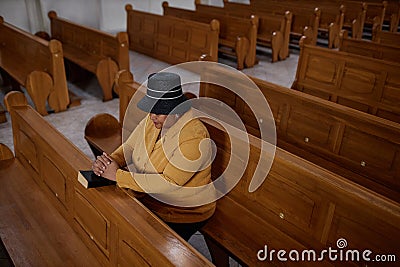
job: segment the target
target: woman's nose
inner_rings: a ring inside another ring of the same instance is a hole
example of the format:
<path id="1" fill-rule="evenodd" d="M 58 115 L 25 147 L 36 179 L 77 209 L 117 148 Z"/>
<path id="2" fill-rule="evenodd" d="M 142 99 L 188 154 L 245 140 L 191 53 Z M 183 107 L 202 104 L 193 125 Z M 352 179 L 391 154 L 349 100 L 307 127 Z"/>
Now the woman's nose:
<path id="1" fill-rule="evenodd" d="M 156 119 L 157 115 L 152 113 L 150 115 L 151 120 L 152 120 Z"/>

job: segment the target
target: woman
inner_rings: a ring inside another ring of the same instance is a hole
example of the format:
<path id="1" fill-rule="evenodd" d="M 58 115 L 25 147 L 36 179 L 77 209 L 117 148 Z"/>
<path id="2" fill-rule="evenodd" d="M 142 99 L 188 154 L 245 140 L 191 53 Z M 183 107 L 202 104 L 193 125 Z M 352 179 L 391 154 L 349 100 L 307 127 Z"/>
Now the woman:
<path id="1" fill-rule="evenodd" d="M 163 193 L 164 184 L 187 188 L 203 187 L 211 182 L 211 168 L 210 164 L 211 154 L 211 147 L 203 142 L 209 138 L 208 131 L 201 121 L 192 117 L 191 104 L 183 94 L 179 75 L 173 73 L 161 72 L 149 76 L 146 95 L 136 105 L 142 110 L 149 113 L 138 125 L 123 145 L 110 155 L 104 153 L 94 161 L 92 168 L 95 173 L 111 180 L 115 180 L 120 187 L 128 188 L 138 192 L 157 193 L 161 192 L 168 196 L 168 190 L 177 192 L 177 190 L 166 189 Z M 186 240 L 202 227 L 215 211 L 215 200 L 207 204 L 195 205 L 179 205 L 167 204 L 152 195 L 147 194 L 140 200 L 144 204 Z M 122 169 L 128 165 L 131 172 Z M 182 201 L 192 202 L 190 198 L 186 198 Z M 192 199 L 196 198 L 196 194 L 192 194 Z"/>

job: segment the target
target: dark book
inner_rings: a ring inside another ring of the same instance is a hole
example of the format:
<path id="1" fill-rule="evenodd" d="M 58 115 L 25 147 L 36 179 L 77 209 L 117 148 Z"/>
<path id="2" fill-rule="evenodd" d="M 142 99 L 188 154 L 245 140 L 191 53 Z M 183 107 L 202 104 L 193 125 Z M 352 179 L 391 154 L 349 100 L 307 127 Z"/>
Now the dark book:
<path id="1" fill-rule="evenodd" d="M 78 173 L 78 181 L 86 188 L 91 188 L 105 186 L 111 185 L 115 185 L 117 183 L 116 182 L 97 175 L 91 170 L 80 170 Z"/>

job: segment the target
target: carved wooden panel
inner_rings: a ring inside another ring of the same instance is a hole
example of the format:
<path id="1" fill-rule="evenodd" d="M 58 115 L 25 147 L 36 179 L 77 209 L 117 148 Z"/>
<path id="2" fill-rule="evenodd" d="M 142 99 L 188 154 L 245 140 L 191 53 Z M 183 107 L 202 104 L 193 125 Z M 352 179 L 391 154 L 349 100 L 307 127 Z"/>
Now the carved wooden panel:
<path id="1" fill-rule="evenodd" d="M 32 132 L 27 129 L 26 130 L 20 129 L 18 137 L 16 146 L 17 150 L 17 154 L 19 151 L 19 154 L 23 156 L 23 157 L 37 173 L 39 173 L 38 154 L 36 147 L 34 138 L 34 134 L 32 134 Z"/>
<path id="2" fill-rule="evenodd" d="M 367 256 L 372 260 L 366 264 L 369 266 L 397 266 L 395 262 L 388 261 L 383 264 L 375 261 L 375 255 L 380 254 L 385 256 L 394 255 L 398 260 L 399 252 L 394 248 L 398 246 L 398 237 L 400 234 L 399 228 L 389 219 L 389 213 L 374 207 L 368 207 L 367 202 L 360 202 L 355 198 L 347 199 L 348 203 L 338 204 L 335 208 L 331 225 L 328 236 L 327 245 L 339 251 L 341 250 L 344 252 L 352 250 L 357 252 L 362 263 L 362 254 L 364 250 L 370 250 L 372 253 Z M 345 239 L 347 245 L 343 248 L 338 250 L 337 243 L 339 239 Z"/>
<path id="3" fill-rule="evenodd" d="M 96 208 L 79 190 L 75 189 L 74 196 L 74 218 L 76 222 L 87 235 L 88 235 L 108 258 L 110 254 L 110 221 L 103 215 L 101 211 Z"/>
<path id="4" fill-rule="evenodd" d="M 397 163 L 400 159 L 400 145 L 380 137 L 353 127 L 347 126 L 344 131 L 339 152 L 339 156 L 344 157 L 355 170 L 369 177 L 375 178 L 378 182 L 387 184 L 387 186 L 396 188 L 400 191 L 400 181 L 393 178 L 397 170 Z"/>
<path id="5" fill-rule="evenodd" d="M 201 55 L 206 54 L 210 55 L 213 60 L 217 61 L 218 41 L 218 34 L 219 30 L 217 25 L 212 25 L 211 21 L 204 23 L 166 16 L 161 16 L 154 14 L 134 10 L 126 6 L 128 19 L 127 24 L 127 30 L 130 42 L 130 49 L 134 50 L 170 63 L 175 64 L 199 59 Z"/>
<path id="6" fill-rule="evenodd" d="M 281 173 L 273 168 L 269 173 L 263 185 L 255 193 L 250 194 L 250 198 L 255 201 L 266 210 L 271 212 L 278 218 L 285 222 L 290 224 L 294 227 L 298 228 L 302 231 L 309 232 L 315 227 L 314 223 L 320 211 L 318 211 L 321 198 L 316 193 L 293 181 L 288 177 L 284 177 Z"/>
<path id="7" fill-rule="evenodd" d="M 329 49 L 307 45 L 302 45 L 297 69 L 296 78 L 292 88 L 335 102 L 394 121 L 400 122 L 400 108 L 397 100 L 400 99 L 400 79 L 398 73 L 400 73 L 400 64 L 397 62 L 380 60 L 368 57 L 340 51 L 334 51 Z"/>
<path id="8" fill-rule="evenodd" d="M 124 240 L 123 239 L 119 241 L 119 249 L 118 262 L 118 266 L 124 267 L 139 266 L 151 266 L 151 264 L 145 260 L 135 248 L 137 244 L 132 243 Z"/>
<path id="9" fill-rule="evenodd" d="M 310 109 L 299 107 L 292 107 L 289 112 L 286 126 L 281 125 L 280 132 L 285 136 L 284 138 L 290 142 L 302 147 L 314 147 L 311 149 L 319 150 L 323 150 L 329 153 L 333 151 L 336 137 L 335 132 L 337 131 L 338 125 L 334 118 L 335 117 L 327 117 L 327 114 L 321 114 L 315 113 L 315 111 Z"/>
<path id="10" fill-rule="evenodd" d="M 60 170 L 58 166 L 47 155 L 43 155 L 41 165 L 42 171 L 42 177 L 44 182 L 53 194 L 60 202 L 66 209 L 67 206 L 66 199 L 66 195 L 67 181 L 65 175 L 62 170 Z"/>

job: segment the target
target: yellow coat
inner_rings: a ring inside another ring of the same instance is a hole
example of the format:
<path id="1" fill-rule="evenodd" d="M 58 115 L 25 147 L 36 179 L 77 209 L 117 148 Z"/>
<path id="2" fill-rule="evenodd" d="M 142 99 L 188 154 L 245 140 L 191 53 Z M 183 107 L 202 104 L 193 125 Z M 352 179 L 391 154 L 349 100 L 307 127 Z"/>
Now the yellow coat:
<path id="1" fill-rule="evenodd" d="M 209 138 L 208 131 L 200 120 L 192 118 L 192 112 L 188 111 L 170 128 L 158 138 L 161 131 L 155 127 L 149 116 L 145 117 L 135 129 L 124 144 L 110 155 L 121 167 L 128 166 L 129 171 L 118 169 L 116 174 L 117 184 L 121 187 L 128 188 L 138 192 L 145 192 L 151 194 L 141 198 L 141 202 L 166 222 L 186 223 L 197 222 L 210 218 L 215 210 L 215 204 L 211 181 L 211 145 L 207 142 L 202 142 Z"/>

